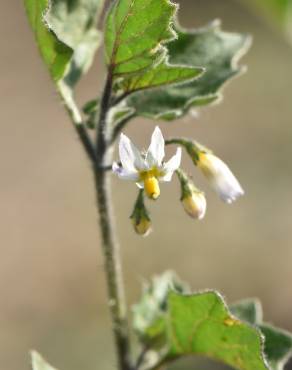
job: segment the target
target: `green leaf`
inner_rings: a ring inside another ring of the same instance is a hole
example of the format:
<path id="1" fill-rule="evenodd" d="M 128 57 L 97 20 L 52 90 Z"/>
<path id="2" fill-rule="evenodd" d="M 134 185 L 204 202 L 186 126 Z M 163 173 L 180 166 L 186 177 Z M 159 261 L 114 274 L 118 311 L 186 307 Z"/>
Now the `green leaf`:
<path id="1" fill-rule="evenodd" d="M 45 19 L 50 29 L 53 31 L 57 38 L 73 50 L 73 55 L 71 60 L 65 78 L 66 84 L 72 87 L 77 83 L 82 74 L 86 72 L 91 65 L 97 48 L 100 42 L 100 34 L 96 28 L 99 12 L 103 1 L 99 0 L 51 0 L 51 5 L 46 14 Z"/>
<path id="2" fill-rule="evenodd" d="M 245 321 L 253 325 L 255 325 L 262 322 L 262 307 L 260 301 L 256 299 L 245 299 L 247 300 L 242 300 L 239 302 L 230 306 L 230 309 L 233 315 L 237 317 L 241 320 Z"/>
<path id="3" fill-rule="evenodd" d="M 147 89 L 164 86 L 166 85 L 179 84 L 186 82 L 189 82 L 200 76 L 204 70 L 201 68 L 179 65 L 173 65 L 169 64 L 167 60 L 163 60 L 160 64 L 142 74 L 122 80 L 119 87 L 123 90 L 123 93 L 127 94 Z"/>
<path id="4" fill-rule="evenodd" d="M 265 352 L 270 365 L 272 370 L 283 370 L 285 366 L 292 354 L 292 335 L 289 333 L 282 330 L 266 324 L 260 325 L 260 329 L 263 334 L 265 338 Z"/>
<path id="5" fill-rule="evenodd" d="M 264 350 L 271 369 L 274 370 L 283 370 L 285 365 L 292 354 L 292 334 L 262 322 L 262 310 L 260 302 L 255 299 L 250 299 L 248 300 L 241 301 L 231 306 L 231 311 L 235 316 L 252 324 L 257 326 L 261 331 L 265 337 L 264 346 Z"/>
<path id="6" fill-rule="evenodd" d="M 262 353 L 262 339 L 260 333 L 254 328 L 236 319 L 230 314 L 222 297 L 216 292 L 210 291 L 186 296 L 171 292 L 168 298 L 168 317 L 166 317 L 166 321 L 169 345 L 169 352 L 167 357 L 171 359 L 179 356 L 195 354 L 200 354 L 225 363 L 237 369 L 246 370 L 255 370 L 268 369 Z"/>
<path id="7" fill-rule="evenodd" d="M 183 356 L 196 355 L 205 356 L 229 365 L 236 369 L 245 370 L 263 370 L 269 368 L 264 358 L 262 337 L 259 331 L 251 325 L 238 320 L 229 311 L 222 297 L 217 292 L 209 291 L 190 295 L 188 287 L 171 274 L 168 273 L 154 279 L 146 288 L 139 304 L 134 306 L 134 328 L 142 344 L 154 348 L 163 357 L 158 360 L 161 365 Z"/>
<path id="8" fill-rule="evenodd" d="M 74 100 L 73 90 L 82 75 L 87 72 L 92 63 L 97 48 L 100 42 L 100 33 L 96 30 L 96 25 L 104 0 L 24 0 L 25 5 L 28 17 L 33 30 L 42 56 L 47 66 L 52 77 L 57 84 L 57 88 L 73 121 L 77 124 L 82 124 L 81 114 Z"/>
<path id="9" fill-rule="evenodd" d="M 51 29 L 50 31 L 45 23 L 43 16 L 48 8 L 49 4 L 48 0 L 24 0 L 25 7 L 30 24 L 34 32 L 39 49 L 43 59 L 46 64 L 53 79 L 56 81 L 60 80 L 64 75 L 68 64 L 72 57 L 73 51 L 70 47 L 59 40 L 55 35 Z"/>
<path id="10" fill-rule="evenodd" d="M 184 30 L 177 25 L 176 28 L 178 38 L 167 45 L 169 53 L 169 62 L 172 64 L 179 64 L 202 67 L 206 70 L 202 76 L 192 82 L 181 85 L 160 88 L 152 91 L 144 91 L 134 94 L 127 99 L 127 104 L 135 109 L 138 115 L 156 119 L 172 120 L 182 116 L 188 112 L 191 108 L 209 104 L 219 99 L 221 95 L 219 91 L 223 84 L 231 78 L 243 71 L 243 68 L 239 67 L 237 63 L 239 59 L 247 50 L 250 44 L 250 37 L 245 35 L 225 32 L 221 31 L 220 23 L 217 20 L 207 27 L 197 30 Z"/>
<path id="11" fill-rule="evenodd" d="M 114 3 L 109 12 L 106 20 L 105 35 L 105 43 L 106 61 L 109 69 L 114 77 L 143 72 L 161 61 L 165 55 L 166 51 L 163 44 L 173 39 L 175 35 L 171 25 L 177 6 L 168 0 L 119 0 Z"/>
<path id="12" fill-rule="evenodd" d="M 32 370 L 56 370 L 56 369 L 49 365 L 42 357 L 38 352 L 34 351 L 31 352 L 32 366 Z"/>
<path id="13" fill-rule="evenodd" d="M 163 346 L 166 340 L 165 325 L 164 318 L 165 314 L 167 297 L 170 290 L 171 289 L 181 292 L 181 291 L 185 292 L 189 291 L 188 286 L 180 281 L 174 272 L 168 271 L 160 276 L 155 276 L 150 283 L 145 283 L 143 289 L 143 293 L 141 301 L 132 307 L 133 313 L 133 327 L 141 342 L 143 342 L 146 346 L 151 345 L 151 348 Z"/>

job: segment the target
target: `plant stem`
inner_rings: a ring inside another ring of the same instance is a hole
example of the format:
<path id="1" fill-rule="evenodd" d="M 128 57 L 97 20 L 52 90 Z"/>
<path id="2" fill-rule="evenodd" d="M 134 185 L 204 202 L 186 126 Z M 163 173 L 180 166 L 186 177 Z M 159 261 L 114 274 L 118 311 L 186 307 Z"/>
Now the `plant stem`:
<path id="1" fill-rule="evenodd" d="M 100 221 L 100 226 L 102 241 L 102 246 L 104 257 L 106 278 L 107 282 L 110 312 L 112 321 L 118 360 L 118 365 L 120 370 L 130 370 L 129 347 L 128 331 L 125 299 L 122 278 L 121 264 L 118 244 L 114 236 L 113 221 L 111 206 L 110 193 L 109 174 L 102 169 L 95 171 L 98 210 Z"/>
<path id="2" fill-rule="evenodd" d="M 114 128 L 111 137 L 111 143 L 113 143 L 117 138 L 120 133 L 130 120 L 134 118 L 136 115 L 136 113 L 131 113 L 124 118 L 119 121 Z"/>
<path id="3" fill-rule="evenodd" d="M 88 157 L 93 164 L 97 163 L 96 162 L 96 152 L 93 144 L 92 143 L 85 126 L 83 125 L 85 124 L 82 124 L 78 125 L 74 125 L 75 128 L 80 140 L 83 145 L 85 151 Z"/>
<path id="4" fill-rule="evenodd" d="M 115 236 L 111 200 L 109 175 L 105 169 L 107 165 L 111 160 L 111 154 L 110 145 L 108 139 L 108 133 L 109 129 L 107 120 L 112 90 L 112 80 L 111 71 L 109 70 L 101 102 L 101 106 L 99 120 L 97 128 L 96 151 L 96 167 L 94 168 L 97 197 L 97 206 L 98 210 L 105 267 L 105 271 L 108 291 L 109 305 L 113 327 L 113 331 L 115 338 L 115 342 L 118 360 L 118 368 L 121 370 L 131 370 L 129 340 L 126 307 L 121 266 L 119 247 Z"/>

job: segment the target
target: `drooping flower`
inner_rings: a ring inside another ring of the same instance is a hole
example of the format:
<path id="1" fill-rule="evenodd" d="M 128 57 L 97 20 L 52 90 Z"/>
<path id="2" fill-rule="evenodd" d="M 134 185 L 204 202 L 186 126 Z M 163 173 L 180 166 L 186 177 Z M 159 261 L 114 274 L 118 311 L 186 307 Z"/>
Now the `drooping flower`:
<path id="1" fill-rule="evenodd" d="M 119 153 L 121 164 L 121 166 L 115 162 L 112 168 L 114 173 L 116 173 L 121 179 L 135 181 L 139 188 L 144 188 L 145 192 L 150 199 L 157 199 L 160 194 L 159 182 L 167 182 L 171 181 L 173 173 L 179 168 L 181 160 L 181 148 L 178 148 L 175 155 L 167 162 L 163 162 L 165 155 L 165 144 L 163 136 L 159 127 L 156 127 L 152 135 L 151 142 L 146 154 L 142 154 L 125 134 L 121 134 L 119 145 Z"/>
<path id="2" fill-rule="evenodd" d="M 218 194 L 223 201 L 230 204 L 231 203 L 241 196 L 244 195 L 244 191 L 236 178 L 227 165 L 220 159 L 211 153 L 205 152 L 199 152 L 198 156 L 197 165 L 202 171 L 205 176 L 209 181 L 211 185 Z"/>
<path id="3" fill-rule="evenodd" d="M 207 204 L 205 196 L 203 192 L 196 188 L 196 187 L 190 178 L 180 169 L 177 172 L 181 187 L 181 201 L 184 209 L 187 214 L 191 217 L 199 220 L 203 219 L 206 213 Z"/>
<path id="4" fill-rule="evenodd" d="M 244 195 L 244 191 L 241 186 L 239 182 L 229 168 L 221 159 L 216 156 L 206 147 L 195 141 L 189 141 L 184 139 L 180 142 L 185 148 L 187 152 L 190 156 L 195 165 L 199 167 L 203 173 L 210 183 L 213 188 L 218 194 L 221 199 L 225 202 L 230 204 L 236 200 L 240 196 Z"/>

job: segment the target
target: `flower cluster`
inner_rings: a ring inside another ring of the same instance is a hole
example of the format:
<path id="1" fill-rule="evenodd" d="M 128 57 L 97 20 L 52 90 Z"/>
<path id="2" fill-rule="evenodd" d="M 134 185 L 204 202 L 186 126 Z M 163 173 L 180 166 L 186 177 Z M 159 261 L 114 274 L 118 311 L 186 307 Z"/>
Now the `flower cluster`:
<path id="1" fill-rule="evenodd" d="M 151 228 L 151 223 L 149 215 L 145 207 L 144 203 L 143 192 L 151 199 L 156 200 L 160 194 L 159 182 L 170 182 L 175 171 L 177 173 L 181 186 L 181 201 L 186 213 L 195 219 L 201 220 L 205 216 L 206 210 L 206 200 L 203 192 L 196 188 L 191 179 L 180 169 L 182 149 L 178 147 L 175 155 L 168 161 L 164 163 L 165 151 L 165 142 L 160 129 L 156 127 L 152 135 L 150 146 L 145 153 L 141 152 L 137 148 L 126 135 L 121 134 L 119 145 L 120 164 L 115 162 L 112 167 L 113 171 L 121 179 L 134 181 L 141 190 L 135 205 L 131 218 L 137 233 L 145 236 Z M 209 150 L 198 143 L 184 139 L 174 139 L 167 143 L 175 143 L 185 148 L 187 152 L 191 157 L 194 163 L 201 171 L 222 200 L 227 203 L 231 203 L 244 194 L 242 187 L 227 165 Z"/>

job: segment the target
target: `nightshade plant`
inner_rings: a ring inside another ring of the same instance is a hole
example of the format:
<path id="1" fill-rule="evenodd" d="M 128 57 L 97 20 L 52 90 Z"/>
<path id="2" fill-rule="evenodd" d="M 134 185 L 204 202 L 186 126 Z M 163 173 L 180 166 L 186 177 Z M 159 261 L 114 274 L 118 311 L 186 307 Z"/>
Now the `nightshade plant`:
<path id="1" fill-rule="evenodd" d="M 203 355 L 226 364 L 236 369 L 246 370 L 283 369 L 292 349 L 292 335 L 263 323 L 259 303 L 254 300 L 247 300 L 228 307 L 220 294 L 211 290 L 194 293 L 172 273 L 168 272 L 154 278 L 144 288 L 141 301 L 132 308 L 132 325 L 139 344 L 138 354 L 131 351 L 119 251 L 115 236 L 111 210 L 110 183 L 111 171 L 122 179 L 131 180 L 139 186 L 133 185 L 133 199 L 134 207 L 131 217 L 135 231 L 144 236 L 151 230 L 151 220 L 145 204 L 146 200 L 159 202 L 159 181 L 170 181 L 175 173 L 181 185 L 181 201 L 186 213 L 195 219 L 202 219 L 206 212 L 206 200 L 203 192 L 199 190 L 180 166 L 182 152 L 186 153 L 204 175 L 223 201 L 231 203 L 244 193 L 241 186 L 226 164 L 207 148 L 190 138 L 178 137 L 165 139 L 158 126 L 154 130 L 147 153 L 140 152 L 128 137 L 122 133 L 128 123 L 136 117 L 141 116 L 156 120 L 172 121 L 186 115 L 193 109 L 219 101 L 221 96 L 219 90 L 225 82 L 242 71 L 237 63 L 240 56 L 246 52 L 250 43 L 250 37 L 240 34 L 223 32 L 218 20 L 199 30 L 186 30 L 181 27 L 177 19 L 178 6 L 169 0 L 117 0 L 110 3 L 109 8 L 105 13 L 103 0 L 24 0 L 26 11 L 42 57 L 48 69 L 92 167 L 95 182 L 101 239 L 108 290 L 108 299 L 116 350 L 116 367 L 120 370 L 160 369 L 176 359 L 189 355 Z M 106 68 L 105 84 L 100 97 L 95 97 L 80 110 L 73 96 L 76 84 L 91 65 L 97 48 L 103 45 Z M 32 352 L 32 370 L 54 370 L 38 353 Z M 164 163 L 164 145 L 176 145 L 176 154 Z M 119 138 L 119 158 L 113 163 L 113 147 Z M 99 31 L 97 25 L 105 24 Z"/>

